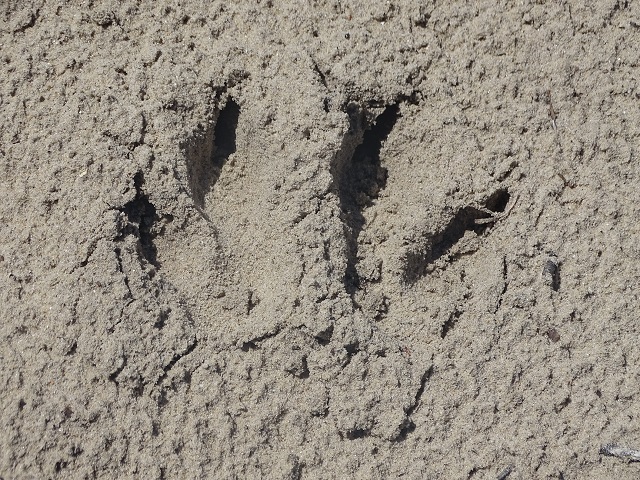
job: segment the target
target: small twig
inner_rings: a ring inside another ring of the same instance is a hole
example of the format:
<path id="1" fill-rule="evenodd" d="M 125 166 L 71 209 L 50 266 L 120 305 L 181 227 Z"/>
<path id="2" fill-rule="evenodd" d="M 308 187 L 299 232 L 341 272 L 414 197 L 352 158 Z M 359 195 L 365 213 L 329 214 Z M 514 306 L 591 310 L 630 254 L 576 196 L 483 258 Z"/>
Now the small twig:
<path id="1" fill-rule="evenodd" d="M 508 465 L 502 472 L 498 474 L 497 479 L 498 480 L 506 480 L 506 479 L 512 472 L 514 468 L 514 465 Z"/>
<path id="2" fill-rule="evenodd" d="M 600 454 L 617 457 L 623 459 L 633 462 L 640 462 L 640 451 L 627 448 L 618 445 L 612 444 L 605 444 L 600 449 Z"/>

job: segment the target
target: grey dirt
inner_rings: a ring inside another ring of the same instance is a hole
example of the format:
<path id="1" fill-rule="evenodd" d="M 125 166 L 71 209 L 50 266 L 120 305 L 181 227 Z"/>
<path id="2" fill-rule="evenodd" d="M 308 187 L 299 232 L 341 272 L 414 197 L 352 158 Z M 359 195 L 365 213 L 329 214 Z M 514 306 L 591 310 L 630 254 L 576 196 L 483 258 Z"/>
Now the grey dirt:
<path id="1" fill-rule="evenodd" d="M 566 479 L 640 478 L 639 463 L 627 461 L 640 445 L 639 201 L 640 167 L 640 2 L 621 1 L 324 1 L 94 1 L 4 0 L 0 14 L 0 479 L 240 478 L 303 479 L 335 478 Z M 625 450 L 601 450 L 601 445 L 625 445 Z"/>

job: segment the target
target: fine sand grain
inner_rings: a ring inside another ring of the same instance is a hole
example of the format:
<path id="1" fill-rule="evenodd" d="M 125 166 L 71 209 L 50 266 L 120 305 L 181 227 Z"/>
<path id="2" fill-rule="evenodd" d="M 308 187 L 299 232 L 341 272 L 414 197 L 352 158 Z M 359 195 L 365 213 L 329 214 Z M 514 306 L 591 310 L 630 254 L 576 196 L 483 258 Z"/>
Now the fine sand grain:
<path id="1" fill-rule="evenodd" d="M 629 452 L 640 450 L 640 85 L 640 1 L 573 2 L 261 0 L 206 2 L 195 1 L 3 1 L 0 14 L 0 469 L 1 479 L 206 479 L 210 478 L 329 479 L 640 479 L 640 465 Z"/>

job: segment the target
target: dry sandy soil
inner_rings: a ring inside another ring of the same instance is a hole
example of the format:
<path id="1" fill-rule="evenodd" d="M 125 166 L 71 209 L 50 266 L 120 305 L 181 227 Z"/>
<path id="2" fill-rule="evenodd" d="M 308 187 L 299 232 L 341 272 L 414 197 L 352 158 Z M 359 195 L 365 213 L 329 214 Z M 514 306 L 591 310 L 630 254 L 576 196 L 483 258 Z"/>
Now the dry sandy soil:
<path id="1" fill-rule="evenodd" d="M 640 3 L 620 0 L 532 2 L 528 1 L 225 1 L 203 7 L 201 1 L 116 2 L 3 0 L 0 29 L 0 479 L 187 478 L 640 479 L 640 464 L 599 452 L 608 443 L 640 449 L 640 243 L 640 48 Z"/>

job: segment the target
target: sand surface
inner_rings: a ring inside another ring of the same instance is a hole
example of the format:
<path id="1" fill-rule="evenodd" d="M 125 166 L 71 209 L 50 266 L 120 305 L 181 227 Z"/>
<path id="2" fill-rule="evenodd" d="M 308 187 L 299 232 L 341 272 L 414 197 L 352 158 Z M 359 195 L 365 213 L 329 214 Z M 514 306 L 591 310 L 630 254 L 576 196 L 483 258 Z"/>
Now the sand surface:
<path id="1" fill-rule="evenodd" d="M 204 479 L 209 478 L 336 479 L 638 479 L 640 464 L 599 453 L 605 443 L 640 449 L 640 206 L 640 2 L 615 1 L 577 2 L 247 0 L 206 3 L 194 0 L 71 2 L 3 0 L 0 21 L 0 469 L 1 479 Z"/>

